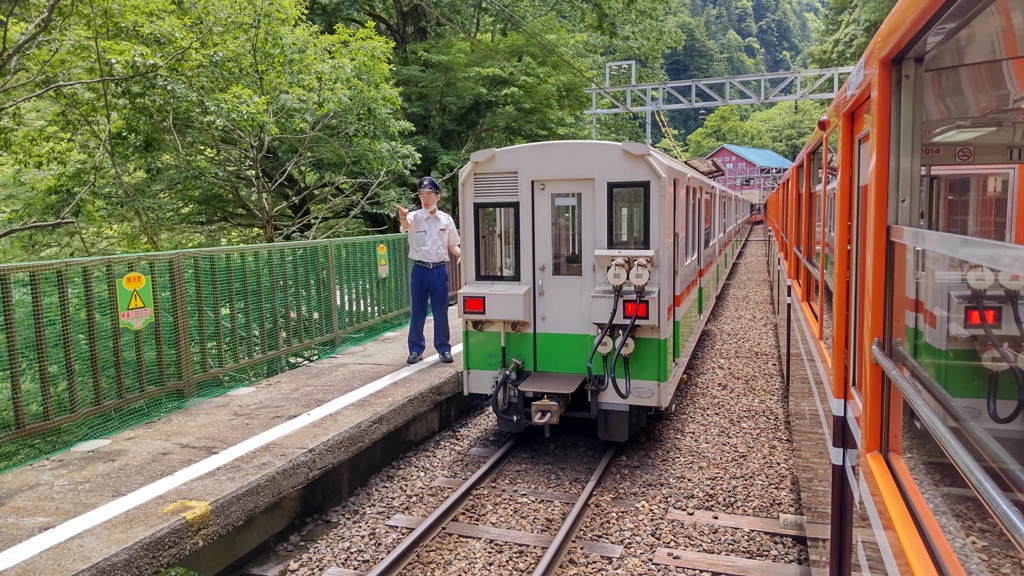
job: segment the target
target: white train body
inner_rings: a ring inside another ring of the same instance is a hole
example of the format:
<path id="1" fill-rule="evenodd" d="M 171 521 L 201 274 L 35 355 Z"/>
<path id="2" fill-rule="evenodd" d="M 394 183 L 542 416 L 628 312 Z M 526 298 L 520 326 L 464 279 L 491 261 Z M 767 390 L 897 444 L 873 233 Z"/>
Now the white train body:
<path id="1" fill-rule="evenodd" d="M 594 141 L 556 141 L 477 151 L 460 172 L 460 227 L 463 239 L 462 272 L 464 283 L 457 302 L 463 323 L 464 392 L 490 398 L 502 429 L 516 431 L 532 424 L 552 425 L 569 416 L 596 418 L 599 437 L 623 441 L 642 424 L 649 412 L 670 409 L 683 370 L 727 272 L 746 233 L 751 205 L 689 166 L 643 144 Z M 596 346 L 603 332 L 605 346 Z"/>

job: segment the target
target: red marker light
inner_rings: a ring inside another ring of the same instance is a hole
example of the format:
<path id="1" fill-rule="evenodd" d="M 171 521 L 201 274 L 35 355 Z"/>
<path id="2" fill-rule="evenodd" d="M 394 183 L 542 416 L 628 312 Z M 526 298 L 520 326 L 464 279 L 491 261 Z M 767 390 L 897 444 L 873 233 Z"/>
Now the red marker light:
<path id="1" fill-rule="evenodd" d="M 463 299 L 463 314 L 485 314 L 485 298 L 478 296 L 465 296 Z"/>
<path id="2" fill-rule="evenodd" d="M 641 301 L 639 304 L 639 308 L 636 301 L 624 301 L 623 306 L 623 318 L 632 318 L 635 314 L 638 319 L 649 319 L 649 307 L 647 301 Z"/>
<path id="3" fill-rule="evenodd" d="M 828 116 L 822 116 L 817 123 L 817 127 L 819 131 L 825 132 L 829 126 L 829 120 Z"/>
<path id="4" fill-rule="evenodd" d="M 993 328 L 997 329 L 1001 327 L 1001 307 L 984 307 L 984 319 L 986 324 Z M 982 327 L 982 315 L 976 307 L 970 307 L 965 310 L 965 326 L 969 328 L 978 328 Z"/>

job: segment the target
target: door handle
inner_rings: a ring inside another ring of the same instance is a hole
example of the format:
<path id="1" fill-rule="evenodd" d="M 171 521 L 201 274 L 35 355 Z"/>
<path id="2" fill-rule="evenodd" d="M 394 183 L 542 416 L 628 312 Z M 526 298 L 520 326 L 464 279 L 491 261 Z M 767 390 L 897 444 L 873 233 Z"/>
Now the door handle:
<path id="1" fill-rule="evenodd" d="M 538 283 L 538 295 L 544 295 L 543 282 L 543 280 L 539 280 Z"/>

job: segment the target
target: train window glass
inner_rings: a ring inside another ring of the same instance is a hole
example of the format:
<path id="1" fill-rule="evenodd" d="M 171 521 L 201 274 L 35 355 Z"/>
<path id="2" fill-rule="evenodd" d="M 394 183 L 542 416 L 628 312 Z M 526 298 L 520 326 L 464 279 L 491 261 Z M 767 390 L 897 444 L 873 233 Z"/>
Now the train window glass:
<path id="1" fill-rule="evenodd" d="M 476 240 L 476 256 L 477 280 L 497 280 L 518 281 L 520 277 L 519 205 L 515 203 L 474 204 L 474 227 L 477 233 Z"/>
<path id="2" fill-rule="evenodd" d="M 689 260 L 691 251 L 690 246 L 691 242 L 690 225 L 691 218 L 690 213 L 692 209 L 691 200 L 691 191 L 690 186 L 686 186 L 684 199 L 685 207 L 685 213 L 683 221 L 684 249 L 684 262 Z"/>
<path id="3" fill-rule="evenodd" d="M 711 212 L 713 206 L 711 202 L 711 193 L 707 191 L 702 190 L 703 200 L 703 248 L 707 248 L 711 245 L 712 239 L 712 234 L 711 227 L 712 221 Z"/>
<path id="4" fill-rule="evenodd" d="M 698 188 L 691 188 L 690 200 L 691 204 L 689 229 L 688 233 L 690 236 L 690 248 L 689 257 L 692 259 L 696 257 L 698 248 L 697 249 L 698 241 L 699 205 Z"/>
<path id="5" fill-rule="evenodd" d="M 810 167 L 811 171 L 809 181 L 810 186 L 809 213 L 807 221 L 807 234 L 808 238 L 807 247 L 813 262 L 820 268 L 821 264 L 821 233 L 823 202 L 821 186 L 822 180 L 822 161 L 824 156 L 820 147 L 811 153 Z"/>
<path id="6" fill-rule="evenodd" d="M 803 239 L 802 227 L 803 225 L 804 205 L 805 191 L 804 192 L 805 168 L 804 164 L 802 161 L 797 170 L 796 211 L 796 217 L 794 224 L 796 234 L 795 239 L 795 248 L 802 253 Z"/>
<path id="7" fill-rule="evenodd" d="M 720 204 L 720 216 L 719 221 L 721 224 L 719 228 L 718 235 L 720 237 L 722 236 L 726 228 L 726 198 L 722 196 Z"/>
<path id="8" fill-rule="evenodd" d="M 582 253 L 582 193 L 556 193 L 551 196 L 552 204 L 551 208 L 552 220 L 551 224 L 552 244 L 552 274 L 556 276 L 582 276 L 582 265 L 581 261 Z"/>
<path id="9" fill-rule="evenodd" d="M 650 197 L 650 185 L 647 181 L 638 183 L 608 183 L 608 204 L 609 232 L 608 245 L 609 249 L 649 249 Z"/>
<path id="10" fill-rule="evenodd" d="M 1008 241 L 1008 223 L 1010 174 L 1006 172 L 986 172 L 964 173 L 933 174 L 934 179 L 930 187 L 933 218 L 932 226 L 939 231 L 978 238 L 1000 241 Z"/>

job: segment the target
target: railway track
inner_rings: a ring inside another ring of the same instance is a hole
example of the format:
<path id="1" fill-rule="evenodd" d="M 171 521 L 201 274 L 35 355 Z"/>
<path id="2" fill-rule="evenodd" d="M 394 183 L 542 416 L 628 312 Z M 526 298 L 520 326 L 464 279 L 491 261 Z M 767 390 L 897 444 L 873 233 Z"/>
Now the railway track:
<path id="1" fill-rule="evenodd" d="M 376 476 L 348 502 L 326 514 L 337 527 L 322 537 L 292 544 L 306 548 L 278 576 L 348 576 L 380 574 L 521 576 L 535 573 L 550 550 L 553 573 L 575 576 L 701 574 L 768 575 L 813 575 L 812 559 L 828 554 L 828 527 L 805 520 L 786 417 L 786 403 L 773 328 L 763 318 L 771 312 L 763 262 L 764 244 L 754 244 L 743 253 L 692 360 L 673 415 L 653 420 L 640 435 L 619 447 L 586 503 L 589 509 L 576 530 L 567 522 L 608 449 L 585 429 L 575 436 L 567 427 L 545 440 L 539 432 L 507 452 L 515 453 L 471 489 L 463 486 L 490 459 L 494 465 L 511 437 L 494 429 L 492 413 L 486 409 L 424 444 Z M 436 513 L 440 521 L 424 527 L 425 521 L 460 489 L 470 492 L 466 502 L 455 512 Z M 392 557 L 404 556 L 390 568 L 381 567 Z M 400 544 L 409 538 L 409 552 L 396 552 Z M 412 540 L 416 530 L 427 536 L 423 541 Z"/>
<path id="2" fill-rule="evenodd" d="M 491 456 L 468 480 L 462 481 L 441 477 L 432 482 L 435 486 L 455 488 L 450 496 L 426 518 L 397 513 L 387 521 L 388 526 L 413 529 L 402 542 L 368 572 L 331 567 L 322 576 L 393 576 L 401 573 L 411 563 L 415 562 L 417 554 L 441 534 L 462 536 L 469 547 L 474 540 L 487 540 L 542 548 L 544 553 L 532 572 L 533 576 L 550 576 L 555 574 L 568 547 L 574 538 L 596 488 L 607 471 L 617 449 L 615 445 L 608 447 L 600 461 L 595 465 L 589 479 L 578 494 L 532 489 L 525 489 L 507 485 L 490 485 L 490 479 L 520 453 L 519 449 L 525 435 L 515 435 L 497 451 L 474 449 L 477 455 L 486 454 Z M 554 536 L 518 530 L 512 530 L 452 521 L 464 508 L 471 497 L 504 497 L 511 494 L 519 498 L 531 498 L 537 501 L 572 503 L 572 507 L 562 520 L 559 530 Z M 590 543 L 582 543 L 591 553 L 607 556 L 617 556 L 621 551 L 621 547 Z M 543 466 L 561 465 L 576 466 L 594 464 L 565 458 L 559 462 L 550 458 L 538 459 L 536 463 Z"/>

